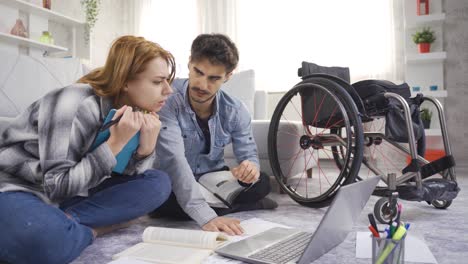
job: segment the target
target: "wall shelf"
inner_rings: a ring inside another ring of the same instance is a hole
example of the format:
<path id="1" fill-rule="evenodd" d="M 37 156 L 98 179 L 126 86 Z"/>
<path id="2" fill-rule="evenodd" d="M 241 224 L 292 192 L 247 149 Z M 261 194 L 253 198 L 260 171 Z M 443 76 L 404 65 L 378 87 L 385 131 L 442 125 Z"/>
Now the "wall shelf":
<path id="1" fill-rule="evenodd" d="M 0 0 L 0 5 L 5 5 L 25 12 L 43 17 L 56 22 L 71 26 L 78 26 L 86 24 L 84 21 L 80 21 L 63 15 L 45 8 L 38 6 L 22 0 Z"/>
<path id="2" fill-rule="evenodd" d="M 418 93 L 422 93 L 425 96 L 429 96 L 437 98 L 442 98 L 447 97 L 447 91 L 445 90 L 439 90 L 435 91 L 429 91 L 415 92 L 411 92 L 411 96 L 413 97 L 417 95 Z"/>
<path id="3" fill-rule="evenodd" d="M 435 129 L 425 129 L 425 135 L 428 136 L 441 136 L 441 130 L 437 128 Z"/>
<path id="4" fill-rule="evenodd" d="M 13 44 L 25 47 L 31 47 L 38 48 L 45 51 L 51 52 L 68 51 L 68 49 L 64 47 L 53 45 L 47 44 L 27 38 L 19 37 L 14 35 L 2 33 L 0 31 L 0 40 Z"/>
<path id="5" fill-rule="evenodd" d="M 439 14 L 434 14 L 424 15 L 412 17 L 406 21 L 406 28 L 410 28 L 423 27 L 432 26 L 442 24 L 446 17 L 445 13 L 437 13 Z"/>
<path id="6" fill-rule="evenodd" d="M 429 53 L 411 54 L 407 55 L 405 59 L 407 63 L 424 63 L 441 62 L 446 59 L 447 55 L 446 56 L 446 52 L 431 52 Z"/>

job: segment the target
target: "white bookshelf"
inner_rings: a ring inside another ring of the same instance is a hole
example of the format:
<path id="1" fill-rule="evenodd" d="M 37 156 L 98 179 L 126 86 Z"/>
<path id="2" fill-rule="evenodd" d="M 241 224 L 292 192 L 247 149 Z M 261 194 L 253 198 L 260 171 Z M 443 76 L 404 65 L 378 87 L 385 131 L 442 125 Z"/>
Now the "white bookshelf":
<path id="1" fill-rule="evenodd" d="M 405 24 L 406 28 L 412 28 L 421 27 L 434 26 L 441 25 L 444 21 L 446 17 L 445 13 L 440 13 L 436 14 L 422 15 L 420 16 L 410 17 L 407 19 Z"/>
<path id="2" fill-rule="evenodd" d="M 432 52 L 428 53 L 410 54 L 409 53 L 406 57 L 406 62 L 409 63 L 425 63 L 442 62 L 446 59 L 447 55 L 446 52 Z"/>
<path id="3" fill-rule="evenodd" d="M 2 27 L 0 31 L 0 49 L 18 53 L 26 54 L 32 56 L 42 56 L 46 53 L 48 56 L 63 57 L 78 57 L 84 59 L 90 59 L 90 43 L 85 41 L 85 32 L 86 22 L 73 18 L 28 2 L 24 0 L 0 0 L 0 24 Z M 21 19 L 27 30 L 28 38 L 19 37 L 9 34 L 10 30 L 15 24 L 17 19 Z M 39 40 L 44 31 L 50 31 L 53 37 L 58 40 L 55 45 L 41 43 Z M 62 37 L 56 38 L 54 28 L 60 28 L 57 34 Z"/>
<path id="4" fill-rule="evenodd" d="M 441 136 L 441 132 L 440 128 L 436 128 L 434 129 L 425 129 L 425 135 L 428 136 Z"/>
<path id="5" fill-rule="evenodd" d="M 32 14 L 60 23 L 71 26 L 81 26 L 85 24 L 85 22 L 74 19 L 63 15 L 45 8 L 38 6 L 22 0 L 0 0 L 0 5 L 4 5 L 16 9 L 20 10 L 26 13 Z"/>
<path id="6" fill-rule="evenodd" d="M 417 95 L 418 93 L 422 93 L 425 96 L 429 96 L 437 98 L 443 98 L 447 97 L 448 94 L 446 90 L 439 90 L 435 91 L 427 91 L 415 92 L 411 92 L 411 96 L 413 97 Z"/>
<path id="7" fill-rule="evenodd" d="M 0 31 L 0 40 L 5 42 L 24 47 L 29 48 L 36 48 L 49 52 L 53 52 L 68 51 L 68 48 L 63 47 L 54 45 L 47 44 L 27 38 L 19 37 L 14 35 L 2 33 Z"/>
<path id="8" fill-rule="evenodd" d="M 405 80 L 411 88 L 416 87 L 420 87 L 421 91 L 417 92 L 411 92 L 412 96 L 416 96 L 417 93 L 421 93 L 425 96 L 436 97 L 443 105 L 445 100 L 449 92 L 445 89 L 444 74 L 445 61 L 448 56 L 444 49 L 443 36 L 444 23 L 446 16 L 443 10 L 443 0 L 431 0 L 429 14 L 417 16 L 417 6 L 416 1 L 404 1 L 405 48 L 404 52 L 405 56 Z M 428 27 L 435 32 L 436 41 L 431 44 L 430 53 L 419 53 L 417 45 L 413 41 L 412 37 L 414 33 Z M 430 128 L 425 130 L 427 136 L 431 137 L 431 144 L 441 139 L 441 131 L 437 111 L 433 105 L 425 101 L 420 108 L 426 108 L 433 113 Z M 431 86 L 437 86 L 437 90 L 433 91 L 429 90 Z"/>

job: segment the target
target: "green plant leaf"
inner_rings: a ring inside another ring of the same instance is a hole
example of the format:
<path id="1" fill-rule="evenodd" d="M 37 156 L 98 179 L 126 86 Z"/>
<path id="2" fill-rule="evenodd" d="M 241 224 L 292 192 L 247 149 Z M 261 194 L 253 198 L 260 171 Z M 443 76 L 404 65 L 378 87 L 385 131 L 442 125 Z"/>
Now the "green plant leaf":
<path id="1" fill-rule="evenodd" d="M 429 27 L 425 27 L 421 30 L 414 33 L 416 34 L 411 35 L 413 36 L 413 41 L 415 44 L 424 43 L 433 43 L 435 40 L 436 39 L 434 31 L 432 31 Z"/>

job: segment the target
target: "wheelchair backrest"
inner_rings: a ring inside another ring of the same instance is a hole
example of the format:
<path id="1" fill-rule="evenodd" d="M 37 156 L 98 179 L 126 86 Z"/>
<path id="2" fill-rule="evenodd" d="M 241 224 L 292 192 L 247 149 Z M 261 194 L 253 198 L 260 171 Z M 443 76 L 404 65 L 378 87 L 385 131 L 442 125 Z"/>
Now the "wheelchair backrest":
<path id="1" fill-rule="evenodd" d="M 350 73 L 349 68 L 345 67 L 331 67 L 321 66 L 313 63 L 302 61 L 302 67 L 298 69 L 298 76 L 304 80 L 314 78 L 323 78 L 327 79 L 336 83 L 345 89 L 352 98 L 359 112 L 362 116 L 366 116 L 366 111 L 363 104 L 362 100 L 358 94 L 350 84 Z"/>

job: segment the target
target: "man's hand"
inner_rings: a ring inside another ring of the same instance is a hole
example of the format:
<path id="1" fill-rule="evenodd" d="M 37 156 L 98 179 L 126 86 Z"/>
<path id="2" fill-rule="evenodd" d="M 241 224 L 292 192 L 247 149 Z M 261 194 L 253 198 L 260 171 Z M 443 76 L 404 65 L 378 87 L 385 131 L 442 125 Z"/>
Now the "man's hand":
<path id="1" fill-rule="evenodd" d="M 242 182 L 249 184 L 257 181 L 260 175 L 260 173 L 256 165 L 252 162 L 248 160 L 245 160 L 240 163 L 240 165 L 231 169 L 233 176 Z"/>
<path id="2" fill-rule="evenodd" d="M 150 155 L 153 151 L 156 145 L 157 140 L 161 127 L 161 123 L 157 114 L 153 112 L 147 114 L 142 114 L 142 125 L 140 131 L 140 137 L 139 146 L 137 150 L 137 155 L 144 157 Z"/>
<path id="3" fill-rule="evenodd" d="M 214 232 L 221 231 L 226 233 L 229 235 L 240 235 L 244 232 L 241 226 L 240 225 L 240 221 L 236 219 L 225 217 L 216 217 L 203 226 L 202 229 L 206 231 L 216 231 Z"/>

